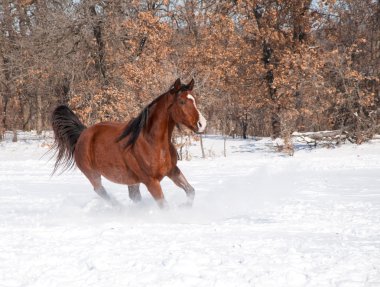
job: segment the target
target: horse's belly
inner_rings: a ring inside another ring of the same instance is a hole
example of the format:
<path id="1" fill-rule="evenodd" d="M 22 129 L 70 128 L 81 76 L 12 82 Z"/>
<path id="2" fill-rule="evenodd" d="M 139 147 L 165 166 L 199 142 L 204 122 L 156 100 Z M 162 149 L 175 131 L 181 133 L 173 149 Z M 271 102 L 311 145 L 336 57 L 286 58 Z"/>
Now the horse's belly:
<path id="1" fill-rule="evenodd" d="M 117 164 L 115 162 L 104 165 L 103 163 L 100 167 L 99 165 L 98 169 L 102 176 L 113 182 L 121 184 L 125 184 L 130 185 L 138 183 L 138 180 L 135 174 L 122 163 Z"/>
<path id="2" fill-rule="evenodd" d="M 131 185 L 139 183 L 137 179 L 123 175 L 119 174 L 115 173 L 102 173 L 102 176 L 111 181 L 115 183 L 122 184 Z"/>

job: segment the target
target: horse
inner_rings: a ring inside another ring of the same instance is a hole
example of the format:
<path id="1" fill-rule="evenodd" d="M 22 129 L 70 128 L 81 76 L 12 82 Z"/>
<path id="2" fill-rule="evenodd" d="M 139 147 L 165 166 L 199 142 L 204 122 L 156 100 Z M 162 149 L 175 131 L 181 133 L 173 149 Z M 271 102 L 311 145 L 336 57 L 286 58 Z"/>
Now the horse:
<path id="1" fill-rule="evenodd" d="M 144 184 L 160 208 L 166 208 L 167 204 L 160 183 L 165 176 L 169 177 L 175 184 L 184 190 L 187 196 L 187 204 L 191 206 L 194 200 L 195 190 L 189 183 L 177 165 L 177 151 L 172 142 L 172 136 L 175 125 L 180 125 L 184 126 L 196 133 L 203 133 L 208 123 L 197 107 L 193 91 L 194 83 L 193 79 L 187 84 L 182 84 L 178 78 L 168 91 L 156 98 L 142 110 L 138 116 L 125 123 L 115 122 L 101 122 L 89 127 L 84 125 L 69 107 L 62 105 L 56 107 L 52 114 L 51 121 L 54 134 L 54 144 L 52 148 L 55 152 L 56 158 L 53 174 L 60 169 L 64 171 L 69 169 L 76 165 L 91 183 L 95 191 L 99 196 L 113 205 L 119 204 L 106 190 L 102 184 L 102 177 L 119 184 L 128 185 L 130 199 L 135 202 L 142 200 L 139 188 L 140 183 Z"/>

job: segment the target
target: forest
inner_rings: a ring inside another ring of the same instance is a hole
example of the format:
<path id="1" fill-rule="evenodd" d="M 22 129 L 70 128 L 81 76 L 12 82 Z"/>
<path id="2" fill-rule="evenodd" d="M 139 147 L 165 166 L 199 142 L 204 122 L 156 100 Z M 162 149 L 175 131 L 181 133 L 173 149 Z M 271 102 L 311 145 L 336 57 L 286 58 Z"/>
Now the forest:
<path id="1" fill-rule="evenodd" d="M 347 135 L 351 142 L 362 143 L 379 132 L 380 100 L 380 0 L 368 0 L 264 0 L 133 0 L 129 1 L 71 0 L 1 0 L 0 6 L 0 138 L 5 131 L 32 130 L 39 132 L 50 128 L 50 112 L 59 104 L 68 104 L 87 126 L 102 121 L 124 121 L 134 116 L 146 105 L 170 87 L 177 77 L 186 82 L 194 78 L 197 103 L 208 121 L 207 133 L 246 138 L 252 136 L 269 136 L 290 141 L 294 132 L 338 131 Z"/>

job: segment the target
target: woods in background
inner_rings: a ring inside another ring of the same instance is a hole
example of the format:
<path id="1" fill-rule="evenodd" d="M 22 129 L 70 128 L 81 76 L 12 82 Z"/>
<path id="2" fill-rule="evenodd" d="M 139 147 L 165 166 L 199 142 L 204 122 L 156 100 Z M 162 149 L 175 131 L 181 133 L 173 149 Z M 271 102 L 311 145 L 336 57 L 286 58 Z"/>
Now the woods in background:
<path id="1" fill-rule="evenodd" d="M 49 123 L 50 113 L 57 104 L 69 104 L 86 124 L 109 120 L 122 121 L 137 114 L 140 109 L 158 95 L 157 91 L 165 91 L 178 76 L 186 81 L 194 77 L 196 84 L 196 94 L 203 104 L 201 108 L 208 120 L 208 132 L 234 136 L 267 136 L 287 138 L 295 131 L 342 130 L 358 143 L 368 140 L 378 129 L 380 109 L 380 0 L 315 1 L 307 0 L 263 0 L 251 1 L 193 0 L 87 1 L 23 0 L 1 0 L 0 8 L 0 134 L 6 130 L 50 129 Z"/>

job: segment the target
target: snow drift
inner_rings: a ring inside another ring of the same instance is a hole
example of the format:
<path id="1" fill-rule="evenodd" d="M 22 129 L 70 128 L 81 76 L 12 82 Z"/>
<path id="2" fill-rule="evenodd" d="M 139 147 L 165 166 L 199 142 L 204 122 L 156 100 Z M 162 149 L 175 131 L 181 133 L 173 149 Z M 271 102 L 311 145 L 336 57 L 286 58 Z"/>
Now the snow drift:
<path id="1" fill-rule="evenodd" d="M 199 147 L 196 143 L 190 149 L 193 159 L 178 164 L 197 192 L 193 208 L 187 209 L 179 207 L 186 199 L 184 192 L 166 178 L 162 184 L 170 209 L 166 211 L 160 211 L 146 189 L 142 188 L 143 201 L 136 205 L 129 201 L 127 187 L 105 181 L 105 188 L 125 205 L 121 210 L 113 208 L 97 197 L 86 178 L 77 169 L 58 176 L 50 177 L 53 165 L 45 155 L 50 138 L 41 138 L 27 132 L 17 144 L 7 139 L 0 144 L 0 286 L 246 286 L 380 286 L 380 176 L 380 142 L 375 140 L 362 146 L 348 145 L 332 149 L 311 149 L 300 147 L 292 158 L 271 151 L 269 139 L 253 140 L 228 140 L 227 158 L 222 157 L 223 140 L 216 137 L 206 137 L 204 143 L 210 157 L 201 160 Z"/>

